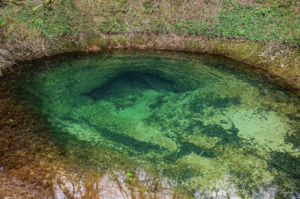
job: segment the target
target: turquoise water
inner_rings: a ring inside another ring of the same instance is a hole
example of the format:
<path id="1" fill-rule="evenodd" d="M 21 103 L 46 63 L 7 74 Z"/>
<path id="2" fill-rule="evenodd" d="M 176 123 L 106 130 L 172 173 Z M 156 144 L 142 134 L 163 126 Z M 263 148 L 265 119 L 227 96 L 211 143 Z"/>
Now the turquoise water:
<path id="1" fill-rule="evenodd" d="M 249 67 L 224 58 L 206 55 L 163 52 L 120 51 L 91 54 L 76 53 L 30 63 L 22 72 L 23 76 L 16 81 L 14 92 L 18 98 L 32 104 L 44 114 L 55 136 L 60 158 L 72 167 L 81 168 L 63 175 L 59 171 L 53 185 L 57 198 L 71 197 L 76 198 L 102 197 L 125 198 L 244 198 L 300 198 L 299 119 L 299 100 L 289 93 L 274 85 L 270 79 L 260 71 L 254 70 Z M 77 174 L 81 176 L 93 175 L 82 180 L 76 178 Z"/>

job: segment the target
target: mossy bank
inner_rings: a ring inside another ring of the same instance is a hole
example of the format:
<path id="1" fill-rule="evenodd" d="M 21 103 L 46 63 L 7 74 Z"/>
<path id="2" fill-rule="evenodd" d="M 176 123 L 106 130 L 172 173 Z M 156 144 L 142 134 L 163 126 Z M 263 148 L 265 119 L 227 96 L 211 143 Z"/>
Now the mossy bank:
<path id="1" fill-rule="evenodd" d="M 218 54 L 265 69 L 274 78 L 285 88 L 291 89 L 298 94 L 300 89 L 298 77 L 300 34 L 300 2 L 292 0 L 273 1 L 269 0 L 249 0 L 245 1 L 227 0 L 217 0 L 213 1 L 201 0 L 130 0 L 126 1 L 114 0 L 62 0 L 50 1 L 38 0 L 30 1 L 0 1 L 0 69 L 10 66 L 18 62 L 71 51 L 91 50 L 95 51 L 108 48 L 143 49 L 151 49 L 181 51 L 200 52 Z"/>
<path id="2" fill-rule="evenodd" d="M 129 49 L 152 50 L 159 50 L 182 51 L 215 54 L 223 56 L 263 69 L 277 84 L 299 96 L 300 92 L 299 65 L 300 67 L 300 52 L 299 48 L 284 47 L 280 45 L 268 45 L 244 39 L 224 39 L 215 37 L 197 36 L 180 36 L 172 34 L 117 34 L 113 35 L 107 34 L 100 34 L 95 36 L 91 36 L 82 41 L 77 43 L 68 40 L 68 38 L 62 38 L 52 41 L 44 51 L 38 51 L 35 53 L 15 53 L 15 55 L 8 55 L 16 62 L 20 62 L 57 54 L 66 52 L 85 51 L 98 51 L 112 49 Z M 6 53 L 9 54 L 8 50 Z"/>

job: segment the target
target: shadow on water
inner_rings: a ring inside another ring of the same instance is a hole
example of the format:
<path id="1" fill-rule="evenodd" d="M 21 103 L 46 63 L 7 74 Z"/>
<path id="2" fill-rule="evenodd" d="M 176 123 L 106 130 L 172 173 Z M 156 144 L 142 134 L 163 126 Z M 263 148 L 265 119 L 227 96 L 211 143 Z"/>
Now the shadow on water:
<path id="1" fill-rule="evenodd" d="M 173 86 L 172 82 L 171 82 L 156 75 L 151 73 L 146 73 L 133 71 L 129 72 L 123 73 L 115 77 L 107 83 L 98 88 L 94 89 L 91 93 L 84 94 L 90 97 L 94 100 L 99 100 L 103 99 L 104 100 L 108 98 L 123 98 L 128 95 L 132 95 L 136 94 L 141 95 L 143 91 L 148 90 L 154 90 L 159 92 L 163 91 L 172 92 L 178 92 Z"/>

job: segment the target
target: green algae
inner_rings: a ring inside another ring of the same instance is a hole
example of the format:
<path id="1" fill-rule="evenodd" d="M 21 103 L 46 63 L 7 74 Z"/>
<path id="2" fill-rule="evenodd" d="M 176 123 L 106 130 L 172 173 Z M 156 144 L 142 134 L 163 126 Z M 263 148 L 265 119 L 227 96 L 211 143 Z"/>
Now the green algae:
<path id="1" fill-rule="evenodd" d="M 118 36 L 112 36 L 109 41 L 110 46 L 113 48 L 119 47 L 119 46 L 123 48 L 126 48 L 127 47 L 126 38 L 127 37 L 120 35 L 116 35 Z"/>
<path id="2" fill-rule="evenodd" d="M 131 39 L 131 41 L 133 44 L 142 45 L 148 42 L 149 40 L 149 38 L 146 38 L 142 35 L 134 35 Z"/>
<path id="3" fill-rule="evenodd" d="M 100 36 L 98 37 L 88 38 L 87 41 L 87 45 L 90 46 L 95 45 L 100 48 L 104 48 L 104 49 L 108 48 L 107 42 L 106 39 Z"/>
<path id="4" fill-rule="evenodd" d="M 64 134 L 82 141 L 89 147 L 99 147 L 105 150 L 112 150 L 155 175 L 177 181 L 172 184 L 172 188 L 182 190 L 195 197 L 216 196 L 216 190 L 220 190 L 219 196 L 251 197 L 260 194 L 259 189 L 267 191 L 270 183 L 275 191 L 266 193 L 273 196 L 285 190 L 296 190 L 298 181 L 298 167 L 294 165 L 300 154 L 298 143 L 288 142 L 296 131 L 299 121 L 290 117 L 299 113 L 298 100 L 287 93 L 261 78 L 262 74 L 251 71 L 246 75 L 232 69 L 233 62 L 220 58 L 201 55 L 154 52 L 118 52 L 120 53 L 78 54 L 63 57 L 37 72 L 27 72 L 25 77 L 17 83 L 22 91 L 21 97 L 31 102 L 45 114 L 57 137 L 62 144 L 66 143 Z M 99 163 L 96 156 L 80 153 L 73 161 L 92 160 Z M 67 147 L 72 151 L 72 146 Z M 68 156 L 66 152 L 61 154 Z"/>

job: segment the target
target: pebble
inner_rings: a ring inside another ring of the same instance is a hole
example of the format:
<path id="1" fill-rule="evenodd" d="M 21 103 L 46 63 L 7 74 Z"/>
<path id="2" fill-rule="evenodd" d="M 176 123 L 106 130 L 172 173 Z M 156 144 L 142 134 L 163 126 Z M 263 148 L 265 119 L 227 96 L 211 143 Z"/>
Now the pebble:
<path id="1" fill-rule="evenodd" d="M 4 168 L 5 167 L 0 167 L 0 172 L 3 172 Z"/>

